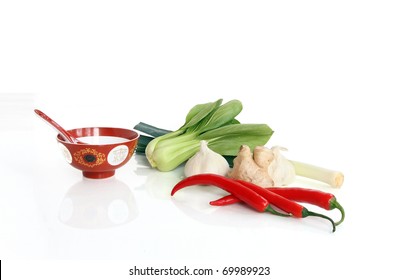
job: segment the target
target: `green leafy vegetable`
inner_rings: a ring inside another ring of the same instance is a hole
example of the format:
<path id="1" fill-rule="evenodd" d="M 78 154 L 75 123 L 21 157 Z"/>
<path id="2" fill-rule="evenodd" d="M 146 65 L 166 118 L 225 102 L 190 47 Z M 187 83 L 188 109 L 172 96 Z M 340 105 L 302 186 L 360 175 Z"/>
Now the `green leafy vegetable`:
<path id="1" fill-rule="evenodd" d="M 272 129 L 266 124 L 241 124 L 235 118 L 242 110 L 243 106 L 239 100 L 232 100 L 222 105 L 222 98 L 214 102 L 199 104 L 193 107 L 188 113 L 185 119 L 185 123 L 176 131 L 168 132 L 143 123 L 137 124 L 134 128 L 150 135 L 154 137 L 154 140 L 147 136 L 138 142 L 137 151 L 143 152 L 144 147 L 146 156 L 151 166 L 162 171 L 171 171 L 194 155 L 200 149 L 200 140 L 206 140 L 210 149 L 224 156 L 236 156 L 241 145 L 246 144 L 252 149 L 256 146 L 260 146 L 265 145 L 273 133 Z"/>

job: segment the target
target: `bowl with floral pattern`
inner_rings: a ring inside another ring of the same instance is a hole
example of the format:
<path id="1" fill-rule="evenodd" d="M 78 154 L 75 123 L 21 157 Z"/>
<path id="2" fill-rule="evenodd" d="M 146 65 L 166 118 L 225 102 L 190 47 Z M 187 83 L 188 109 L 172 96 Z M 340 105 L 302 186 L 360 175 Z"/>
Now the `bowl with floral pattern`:
<path id="1" fill-rule="evenodd" d="M 111 177 L 115 174 L 115 170 L 126 164 L 130 160 L 134 153 L 139 138 L 139 134 L 133 130 L 121 128 L 105 127 L 86 127 L 68 130 L 69 133 L 80 141 L 76 143 L 67 142 L 62 135 L 58 134 L 56 139 L 63 155 L 68 163 L 74 167 L 82 171 L 84 177 L 94 179 L 99 179 Z"/>

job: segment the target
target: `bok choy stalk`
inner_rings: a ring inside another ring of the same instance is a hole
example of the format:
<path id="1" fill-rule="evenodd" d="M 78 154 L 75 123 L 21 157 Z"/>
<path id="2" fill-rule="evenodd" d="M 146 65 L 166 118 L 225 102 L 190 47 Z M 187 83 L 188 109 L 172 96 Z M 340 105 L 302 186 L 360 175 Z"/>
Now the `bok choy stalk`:
<path id="1" fill-rule="evenodd" d="M 232 100 L 222 105 L 222 98 L 214 102 L 199 104 L 193 107 L 187 114 L 184 125 L 177 130 L 158 136 L 153 139 L 146 145 L 145 152 L 147 158 L 152 167 L 159 169 L 161 171 L 171 171 L 194 155 L 200 149 L 200 141 L 204 140 L 208 143 L 208 147 L 219 154 L 226 156 L 235 156 L 238 152 L 241 145 L 244 144 L 252 148 L 256 146 L 263 145 L 269 140 L 273 133 L 272 129 L 267 124 L 241 124 L 234 118 L 242 111 L 242 105 L 240 101 L 236 100 Z M 140 123 L 133 128 L 145 132 L 147 124 Z M 142 149 L 144 145 L 142 141 L 147 141 L 151 138 L 145 138 L 139 141 L 137 149 Z"/>

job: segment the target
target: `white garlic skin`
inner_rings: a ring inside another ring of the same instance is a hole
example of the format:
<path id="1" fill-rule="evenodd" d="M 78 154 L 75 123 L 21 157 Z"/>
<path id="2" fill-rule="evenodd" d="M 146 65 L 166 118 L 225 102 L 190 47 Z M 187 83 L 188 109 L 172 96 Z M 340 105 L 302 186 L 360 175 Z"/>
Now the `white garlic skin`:
<path id="1" fill-rule="evenodd" d="M 296 176 L 295 169 L 292 163 L 282 155 L 281 151 L 287 151 L 287 148 L 276 146 L 271 148 L 274 155 L 274 160 L 270 164 L 268 168 L 268 173 L 274 182 L 274 186 L 284 186 L 288 185 L 294 181 Z"/>
<path id="2" fill-rule="evenodd" d="M 226 176 L 230 169 L 229 165 L 226 159 L 221 155 L 211 150 L 207 145 L 206 141 L 202 140 L 200 143 L 200 150 L 192 157 L 185 163 L 184 173 L 186 177 L 193 176 L 193 175 L 209 173 L 213 174 L 217 174 L 222 176 Z"/>

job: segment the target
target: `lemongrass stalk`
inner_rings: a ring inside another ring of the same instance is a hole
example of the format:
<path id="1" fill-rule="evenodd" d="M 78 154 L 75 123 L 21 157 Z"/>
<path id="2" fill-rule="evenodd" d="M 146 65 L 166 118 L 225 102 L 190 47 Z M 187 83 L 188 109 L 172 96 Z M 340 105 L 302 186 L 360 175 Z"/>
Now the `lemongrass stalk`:
<path id="1" fill-rule="evenodd" d="M 337 188 L 341 187 L 344 181 L 344 176 L 342 172 L 329 169 L 321 167 L 306 163 L 290 160 L 293 165 L 295 169 L 296 175 L 304 177 L 323 182 L 333 187 Z"/>

